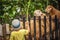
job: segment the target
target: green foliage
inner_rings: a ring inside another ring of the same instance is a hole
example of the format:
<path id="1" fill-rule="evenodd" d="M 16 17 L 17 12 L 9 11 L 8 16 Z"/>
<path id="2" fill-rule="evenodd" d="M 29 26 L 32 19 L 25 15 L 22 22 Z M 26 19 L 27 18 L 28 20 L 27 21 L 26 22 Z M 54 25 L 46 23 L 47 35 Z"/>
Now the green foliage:
<path id="1" fill-rule="evenodd" d="M 4 7 L 2 11 L 3 12 L 5 13 L 1 15 L 3 16 L 0 16 L 2 19 L 3 17 L 4 22 L 7 23 L 9 23 L 10 20 L 16 18 L 14 17 L 22 15 L 22 18 L 24 14 L 25 15 L 28 21 L 28 16 L 29 14 L 32 18 L 34 15 L 34 10 L 38 9 L 42 11 L 43 13 L 44 11 L 46 7 L 46 6 L 50 4 L 49 0 L 2 0 L 1 2 L 4 4 L 0 7 Z M 56 1 L 55 0 L 55 2 L 56 2 Z M 0 12 L 0 14 L 1 14 L 1 13 Z M 9 22 L 7 22 L 7 21 L 8 21 Z"/>
<path id="2" fill-rule="evenodd" d="M 50 4 L 54 6 L 54 7 L 58 9 L 59 4 L 58 6 L 58 0 L 50 0 L 51 3 Z"/>

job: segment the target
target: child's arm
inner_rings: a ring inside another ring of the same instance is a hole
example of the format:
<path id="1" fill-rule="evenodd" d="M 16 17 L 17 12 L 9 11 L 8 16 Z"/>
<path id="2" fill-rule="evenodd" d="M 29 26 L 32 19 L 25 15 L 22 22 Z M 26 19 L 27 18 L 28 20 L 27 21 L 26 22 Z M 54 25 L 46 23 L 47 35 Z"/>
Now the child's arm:
<path id="1" fill-rule="evenodd" d="M 28 29 L 27 29 L 25 34 L 27 34 L 25 35 L 29 34 L 30 30 L 29 26 Z"/>
<path id="2" fill-rule="evenodd" d="M 29 34 L 30 30 L 29 26 L 29 22 L 27 20 L 26 24 L 26 28 L 25 33 L 26 35 Z"/>
<path id="3" fill-rule="evenodd" d="M 29 25 L 27 31 L 28 29 L 28 34 L 30 31 Z"/>
<path id="4" fill-rule="evenodd" d="M 29 26 L 29 22 L 27 20 L 25 24 L 25 29 L 20 30 L 23 34 L 24 32 L 24 36 L 25 35 L 29 34 L 30 30 Z"/>

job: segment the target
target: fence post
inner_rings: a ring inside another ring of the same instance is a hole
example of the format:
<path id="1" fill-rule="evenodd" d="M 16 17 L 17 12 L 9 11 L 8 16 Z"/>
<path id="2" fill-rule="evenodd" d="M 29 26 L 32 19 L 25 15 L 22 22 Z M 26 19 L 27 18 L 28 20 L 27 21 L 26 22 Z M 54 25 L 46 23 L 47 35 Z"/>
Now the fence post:
<path id="1" fill-rule="evenodd" d="M 25 17 L 23 17 L 23 29 L 25 29 Z M 26 40 L 26 36 L 25 35 L 25 40 Z"/>
<path id="2" fill-rule="evenodd" d="M 29 25 L 30 30 L 29 35 L 29 40 L 32 40 L 31 34 L 31 30 L 30 21 L 30 17 L 28 17 Z"/>
<path id="3" fill-rule="evenodd" d="M 3 26 L 3 40 L 6 40 L 6 24 L 3 24 L 2 28 Z"/>
<path id="4" fill-rule="evenodd" d="M 8 34 L 10 34 L 9 25 L 10 24 L 6 24 L 6 34 L 10 35 Z"/>
<path id="5" fill-rule="evenodd" d="M 23 17 L 23 27 L 25 30 L 25 17 Z"/>
<path id="6" fill-rule="evenodd" d="M 3 34 L 2 29 L 2 25 L 0 23 L 0 40 L 3 40 Z"/>
<path id="7" fill-rule="evenodd" d="M 58 25 L 57 21 L 58 23 L 57 16 L 55 14 L 55 29 L 56 27 L 55 32 L 55 40 L 58 40 Z"/>
<path id="8" fill-rule="evenodd" d="M 46 40 L 46 16 L 44 16 L 44 28 L 45 32 L 44 30 L 45 35 L 44 36 L 44 40 Z"/>
<path id="9" fill-rule="evenodd" d="M 59 40 L 60 40 L 60 18 L 59 20 L 58 24 L 59 22 L 58 28 L 59 26 Z"/>
<path id="10" fill-rule="evenodd" d="M 42 40 L 41 31 L 41 16 L 39 16 L 39 38 L 40 36 L 39 40 Z"/>
<path id="11" fill-rule="evenodd" d="M 59 38 L 60 34 L 59 31 L 60 33 L 60 27 L 59 18 L 58 20 L 58 40 L 60 40 L 60 36 Z"/>
<path id="12" fill-rule="evenodd" d="M 51 15 L 49 15 L 49 22 L 50 34 L 50 40 L 53 40 L 53 36 L 52 27 L 52 22 Z"/>
<path id="13" fill-rule="evenodd" d="M 6 24 L 6 40 L 9 40 L 10 36 L 10 25 L 8 24 Z"/>
<path id="14" fill-rule="evenodd" d="M 36 16 L 34 16 L 34 40 L 36 40 Z"/>

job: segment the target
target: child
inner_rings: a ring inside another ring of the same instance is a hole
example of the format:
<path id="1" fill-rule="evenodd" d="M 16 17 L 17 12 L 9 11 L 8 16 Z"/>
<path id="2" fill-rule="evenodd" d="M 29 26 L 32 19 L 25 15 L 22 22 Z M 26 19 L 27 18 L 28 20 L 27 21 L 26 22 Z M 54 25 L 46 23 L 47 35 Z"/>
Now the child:
<path id="1" fill-rule="evenodd" d="M 28 34 L 29 34 L 29 28 L 28 26 L 28 30 L 24 29 L 21 29 L 20 25 L 20 21 L 18 19 L 14 19 L 12 22 L 13 29 L 14 29 L 11 33 L 10 40 L 25 40 L 25 37 L 24 36 Z"/>

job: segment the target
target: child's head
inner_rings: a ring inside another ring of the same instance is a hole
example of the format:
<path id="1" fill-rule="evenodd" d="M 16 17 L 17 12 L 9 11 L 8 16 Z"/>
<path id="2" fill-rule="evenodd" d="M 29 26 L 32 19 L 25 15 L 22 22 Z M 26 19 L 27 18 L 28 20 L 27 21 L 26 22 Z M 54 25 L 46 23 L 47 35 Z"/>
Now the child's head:
<path id="1" fill-rule="evenodd" d="M 12 22 L 12 26 L 14 30 L 16 30 L 20 29 L 20 21 L 18 19 L 14 19 Z"/>

